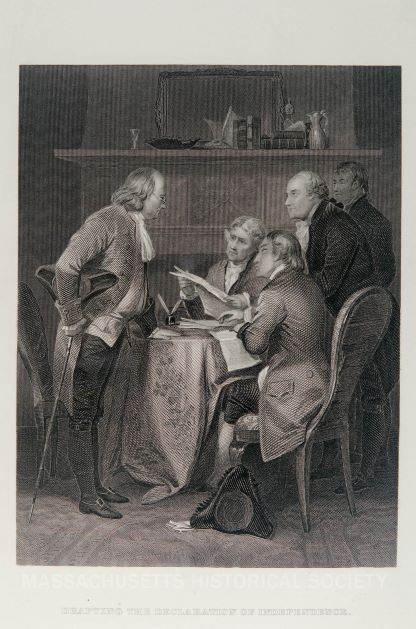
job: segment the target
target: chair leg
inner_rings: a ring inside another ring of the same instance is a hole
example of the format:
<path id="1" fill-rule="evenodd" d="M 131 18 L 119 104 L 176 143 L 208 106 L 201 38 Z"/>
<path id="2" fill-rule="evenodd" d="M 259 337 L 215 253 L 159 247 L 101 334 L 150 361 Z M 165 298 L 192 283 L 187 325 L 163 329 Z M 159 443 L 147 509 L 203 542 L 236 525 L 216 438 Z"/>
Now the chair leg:
<path id="1" fill-rule="evenodd" d="M 349 436 L 348 431 L 343 431 L 340 437 L 340 444 L 344 478 L 349 508 L 351 515 L 354 516 L 357 514 L 356 509 L 353 489 L 352 484 L 352 480 L 350 460 L 349 445 Z"/>
<path id="2" fill-rule="evenodd" d="M 312 448 L 312 443 L 310 440 L 308 443 L 300 447 L 296 451 L 296 473 L 298 493 L 303 527 L 305 532 L 310 532 L 310 520 L 309 497 L 310 473 L 310 468 Z"/>
<path id="3" fill-rule="evenodd" d="M 289 466 L 289 455 L 284 455 L 278 459 L 278 476 L 276 496 L 277 500 L 283 505 L 285 499 L 288 474 Z"/>

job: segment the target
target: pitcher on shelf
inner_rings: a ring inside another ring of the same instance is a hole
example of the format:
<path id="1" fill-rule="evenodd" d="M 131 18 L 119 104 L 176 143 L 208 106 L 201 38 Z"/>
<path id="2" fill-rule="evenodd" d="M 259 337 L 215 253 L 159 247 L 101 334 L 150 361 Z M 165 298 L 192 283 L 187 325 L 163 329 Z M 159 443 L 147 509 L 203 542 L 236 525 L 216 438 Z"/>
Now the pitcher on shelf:
<path id="1" fill-rule="evenodd" d="M 311 125 L 309 133 L 309 149 L 325 149 L 327 144 L 327 137 L 326 132 L 328 121 L 327 114 L 323 110 L 306 114 L 306 116 Z"/>

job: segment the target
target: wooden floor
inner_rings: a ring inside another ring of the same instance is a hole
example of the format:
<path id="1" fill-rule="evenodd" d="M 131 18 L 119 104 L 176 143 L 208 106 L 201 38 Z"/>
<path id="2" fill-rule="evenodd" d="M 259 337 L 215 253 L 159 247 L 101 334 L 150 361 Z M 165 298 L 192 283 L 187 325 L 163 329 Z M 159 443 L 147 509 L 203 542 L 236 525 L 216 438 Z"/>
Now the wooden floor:
<path id="1" fill-rule="evenodd" d="M 121 473 L 112 485 L 130 497 L 130 503 L 121 506 L 124 518 L 111 521 L 79 513 L 77 488 L 73 480 L 51 482 L 39 493 L 32 522 L 29 526 L 27 522 L 31 501 L 31 490 L 22 486 L 17 490 L 17 563 L 23 565 L 129 566 L 256 567 L 300 568 L 305 567 L 394 567 L 396 560 L 397 497 L 395 475 L 390 472 L 380 477 L 375 487 L 356 496 L 358 516 L 350 516 L 345 496 L 335 496 L 332 489 L 339 484 L 339 479 L 313 481 L 311 488 L 312 531 L 308 534 L 303 533 L 295 488 L 290 484 L 283 506 L 269 510 L 275 523 L 275 533 L 272 539 L 265 540 L 245 535 L 230 535 L 215 531 L 197 530 L 179 533 L 166 527 L 168 520 L 188 520 L 195 507 L 208 494 L 201 492 L 183 493 L 150 506 L 141 506 L 141 497 L 148 488 L 142 487 Z"/>

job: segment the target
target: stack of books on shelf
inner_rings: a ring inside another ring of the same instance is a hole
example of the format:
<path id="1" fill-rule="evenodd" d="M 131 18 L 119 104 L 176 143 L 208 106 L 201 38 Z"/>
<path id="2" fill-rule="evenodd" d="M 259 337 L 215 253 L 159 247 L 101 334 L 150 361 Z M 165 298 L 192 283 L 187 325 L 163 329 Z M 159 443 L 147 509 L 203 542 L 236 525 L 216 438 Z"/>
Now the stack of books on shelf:
<path id="1" fill-rule="evenodd" d="M 307 148 L 306 136 L 304 131 L 295 131 L 283 130 L 281 131 L 276 131 L 271 138 L 267 136 L 262 136 L 261 141 L 261 149 L 302 149 Z"/>
<path id="2" fill-rule="evenodd" d="M 272 137 L 265 135 L 261 136 L 261 118 L 250 115 L 245 118 L 239 118 L 233 121 L 233 148 L 240 149 L 301 149 L 308 148 L 307 133 L 303 130 L 281 130 L 274 132 Z"/>
<path id="3" fill-rule="evenodd" d="M 242 149 L 260 149 L 261 127 L 261 121 L 259 117 L 249 115 L 247 118 L 241 118 L 234 120 L 233 127 L 233 148 Z"/>

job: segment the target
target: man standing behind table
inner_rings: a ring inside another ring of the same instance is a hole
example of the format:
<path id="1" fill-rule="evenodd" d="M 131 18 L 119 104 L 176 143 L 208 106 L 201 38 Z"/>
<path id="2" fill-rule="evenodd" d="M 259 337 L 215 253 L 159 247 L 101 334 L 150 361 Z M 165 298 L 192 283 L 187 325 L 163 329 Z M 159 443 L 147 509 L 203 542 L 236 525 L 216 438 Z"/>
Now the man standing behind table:
<path id="1" fill-rule="evenodd" d="M 264 279 L 265 285 L 260 295 L 252 322 L 238 323 L 234 328 L 247 351 L 253 354 L 266 354 L 266 367 L 260 374 L 258 380 L 254 380 L 246 390 L 232 385 L 227 392 L 224 416 L 225 422 L 218 441 L 223 453 L 216 459 L 223 464 L 215 469 L 216 477 L 227 467 L 228 449 L 233 437 L 233 424 L 245 413 L 258 413 L 261 452 L 263 461 L 268 462 L 291 451 L 303 443 L 308 422 L 319 409 L 329 381 L 329 367 L 324 349 L 324 331 L 326 308 L 322 294 L 314 281 L 303 273 L 304 263 L 299 243 L 294 235 L 281 230 L 274 230 L 264 239 L 254 260 L 257 276 Z"/>
<path id="2" fill-rule="evenodd" d="M 399 372 L 399 307 L 395 299 L 390 325 L 372 361 L 363 373 L 360 383 L 363 430 L 363 439 L 372 445 L 371 450 L 364 448 L 360 484 L 363 487 L 373 484 L 374 468 L 378 454 L 386 441 L 391 423 L 391 411 L 389 396 L 398 378 Z M 344 211 L 351 216 L 363 232 L 371 250 L 372 258 L 378 275 L 377 285 L 388 288 L 394 278 L 396 269 L 392 238 L 392 230 L 390 221 L 370 203 L 368 198 L 369 190 L 368 172 L 364 166 L 354 161 L 346 161 L 337 165 L 334 172 L 333 193 L 337 201 L 342 203 Z"/>
<path id="3" fill-rule="evenodd" d="M 377 283 L 377 275 L 369 247 L 363 234 L 352 218 L 328 200 L 328 187 L 325 181 L 316 173 L 309 171 L 302 171 L 291 178 L 287 186 L 287 198 L 285 204 L 290 218 L 296 221 L 296 233 L 304 254 L 308 271 L 321 289 L 330 312 L 336 316 L 344 303 L 354 292 Z"/>
<path id="4" fill-rule="evenodd" d="M 100 415 L 100 400 L 120 349 L 125 334 L 129 334 L 129 323 L 133 318 L 144 327 L 146 314 L 150 316 L 147 275 L 147 263 L 156 255 L 144 222 L 157 218 L 165 206 L 164 178 L 157 170 L 143 167 L 130 173 L 121 187 L 112 194 L 111 204 L 92 214 L 72 237 L 67 247 L 56 264 L 56 286 L 58 297 L 57 306 L 64 326 L 58 332 L 55 353 L 55 370 L 59 374 L 66 346 L 65 337 L 74 337 L 68 374 L 63 391 L 63 399 L 70 413 L 68 452 L 71 465 L 81 493 L 79 508 L 82 513 L 113 519 L 123 517 L 107 503 L 129 502 L 127 498 L 101 484 L 98 469 L 98 422 Z M 108 271 L 116 276 L 118 282 L 102 294 L 93 298 L 83 308 L 79 294 L 79 284 L 82 271 Z"/>
<path id="5" fill-rule="evenodd" d="M 310 274 L 320 288 L 331 313 L 336 316 L 346 300 L 357 291 L 370 286 L 379 285 L 378 272 L 368 243 L 363 232 L 354 220 L 344 211 L 338 208 L 328 200 L 328 188 L 324 180 L 316 173 L 309 171 L 302 171 L 291 178 L 287 186 L 287 198 L 285 203 L 290 217 L 296 221 L 296 232 L 300 240 Z M 363 451 L 361 471 L 353 484 L 355 491 L 363 490 L 367 485 L 367 478 L 371 477 L 380 448 L 380 443 L 375 444 L 373 438 L 368 438 L 364 434 L 362 447 Z M 374 433 L 371 426 L 367 431 Z"/>
<path id="6" fill-rule="evenodd" d="M 392 241 L 392 229 L 390 221 L 370 203 L 368 198 L 369 188 L 368 174 L 363 165 L 353 161 L 347 161 L 337 165 L 334 172 L 333 185 L 333 194 L 337 202 L 341 203 L 345 212 L 351 216 L 363 232 L 370 247 L 372 256 L 379 278 L 379 285 L 387 288 L 393 280 L 396 272 L 395 263 L 395 258 Z"/>
<path id="7" fill-rule="evenodd" d="M 227 302 L 228 307 L 243 310 L 252 307 L 256 302 L 264 283 L 262 279 L 257 277 L 253 263 L 259 244 L 265 236 L 265 228 L 261 220 L 254 217 L 243 215 L 233 220 L 229 228 L 225 229 L 226 251 L 227 258 L 219 261 L 209 269 L 206 279 L 210 284 L 228 294 L 229 298 Z M 181 291 L 181 296 L 184 300 L 189 316 L 195 319 L 203 319 L 205 315 L 202 302 L 193 283 L 185 278 L 178 278 Z"/>

